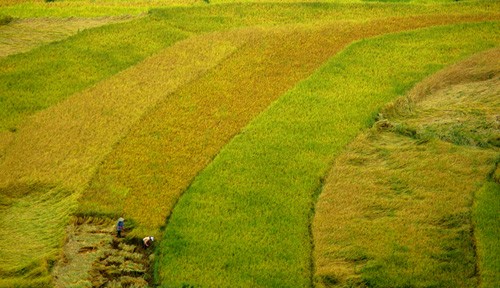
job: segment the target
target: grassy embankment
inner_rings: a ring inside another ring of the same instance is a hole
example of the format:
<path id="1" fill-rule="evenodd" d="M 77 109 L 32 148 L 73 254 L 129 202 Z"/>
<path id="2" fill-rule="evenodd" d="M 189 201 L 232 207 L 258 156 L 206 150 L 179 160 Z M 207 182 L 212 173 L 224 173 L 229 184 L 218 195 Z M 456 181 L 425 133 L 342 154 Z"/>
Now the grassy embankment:
<path id="1" fill-rule="evenodd" d="M 492 223 L 499 218 L 491 212 L 499 208 L 494 194 L 499 183 L 488 182 L 488 176 L 499 159 L 500 134 L 498 128 L 500 69 L 498 59 L 500 53 L 499 49 L 479 55 L 439 72 L 421 83 L 403 99 L 381 112 L 388 118 L 378 121 L 371 130 L 356 138 L 335 161 L 317 204 L 313 228 L 315 251 L 315 281 L 318 287 L 343 287 L 347 285 L 367 285 L 371 287 L 476 287 L 480 283 L 485 287 L 495 287 L 498 283 L 498 233 L 497 225 Z M 479 192 L 474 202 L 474 193 L 483 185 Z M 476 256 L 476 244 L 479 248 L 479 257 Z M 473 201 L 476 207 L 473 215 Z"/>
<path id="2" fill-rule="evenodd" d="M 190 285 L 207 287 L 254 286 L 308 287 L 311 283 L 311 249 L 309 225 L 315 194 L 321 186 L 321 181 L 331 161 L 356 134 L 373 120 L 373 113 L 386 102 L 402 94 L 417 81 L 445 65 L 456 61 L 474 52 L 498 45 L 497 24 L 478 24 L 435 28 L 383 37 L 356 43 L 334 58 L 313 75 L 276 101 L 272 106 L 253 121 L 223 149 L 213 161 L 195 179 L 176 206 L 166 228 L 164 239 L 160 244 L 156 267 L 158 280 L 168 286 Z M 460 36 L 460 43 L 454 40 Z"/>

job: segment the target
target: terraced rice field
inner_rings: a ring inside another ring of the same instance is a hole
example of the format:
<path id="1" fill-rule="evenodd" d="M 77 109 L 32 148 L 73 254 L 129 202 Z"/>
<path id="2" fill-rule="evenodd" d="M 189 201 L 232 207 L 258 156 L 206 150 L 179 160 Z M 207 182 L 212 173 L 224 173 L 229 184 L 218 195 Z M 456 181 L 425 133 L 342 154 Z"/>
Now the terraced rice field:
<path id="1" fill-rule="evenodd" d="M 164 224 L 179 196 L 190 184 L 194 176 L 211 161 L 218 151 L 254 117 L 301 79 L 308 76 L 324 62 L 352 41 L 376 34 L 456 21 L 454 17 L 441 19 L 423 17 L 408 19 L 392 19 L 388 21 L 375 21 L 364 24 L 346 25 L 342 28 L 327 25 L 318 28 L 268 29 L 234 31 L 233 37 L 251 41 L 226 58 L 213 70 L 171 95 L 143 120 L 123 139 L 97 173 L 91 187 L 82 198 L 82 211 L 98 213 L 125 214 L 135 219 L 144 229 L 136 229 L 134 233 L 152 233 Z M 142 217 L 144 206 L 150 207 L 151 214 L 147 217 Z M 163 75 L 153 75 L 159 79 L 164 79 Z M 147 94 L 155 94 L 147 89 Z M 84 208 L 88 206 L 97 208 Z"/>
<path id="2" fill-rule="evenodd" d="M 198 285 L 215 287 L 229 285 L 256 286 L 281 286 L 300 287 L 310 285 L 311 249 L 309 225 L 315 194 L 319 192 L 323 175 L 333 157 L 370 121 L 372 113 L 385 102 L 401 93 L 400 85 L 409 86 L 427 73 L 430 65 L 435 69 L 452 60 L 449 54 L 436 53 L 436 49 L 454 50 L 457 56 L 478 45 L 477 39 L 460 48 L 452 44 L 446 48 L 441 46 L 443 34 L 454 38 L 453 33 L 465 33 L 466 25 L 447 28 L 438 28 L 360 42 L 350 47 L 282 97 L 252 122 L 226 146 L 202 173 L 197 176 L 177 205 L 167 227 L 160 260 L 160 279 L 167 283 Z M 410 61 L 409 67 L 401 65 L 405 56 L 426 61 Z M 469 26 L 471 33 L 486 32 L 483 28 Z M 367 66 L 362 59 L 373 58 L 369 55 L 378 55 Z M 439 58 L 427 58 L 423 55 L 439 55 Z M 410 38 L 413 44 L 404 49 Z M 351 63 L 348 68 L 341 63 Z M 393 53 L 383 51 L 398 51 Z"/>
<path id="3" fill-rule="evenodd" d="M 315 204 L 327 171 L 341 151 L 363 129 L 371 125 L 381 106 L 408 91 L 413 85 L 439 69 L 478 52 L 499 46 L 497 3 L 469 3 L 453 5 L 353 4 L 325 3 L 277 4 L 242 3 L 154 9 L 140 19 L 89 29 L 68 38 L 56 33 L 47 39 L 61 41 L 0 59 L 0 98 L 0 116 L 0 244 L 13 236 L 26 240 L 14 246 L 0 245 L 0 286 L 89 285 L 120 284 L 209 287 L 299 287 L 355 281 L 368 285 L 383 274 L 346 274 L 316 260 L 311 227 Z M 113 220 L 121 216 L 127 219 L 126 244 L 110 240 Z M 146 235 L 156 236 L 155 250 L 143 251 L 151 263 L 147 264 L 133 247 Z M 53 5 L 44 13 L 91 13 L 74 8 L 82 3 Z M 109 1 L 110 15 L 128 7 Z M 44 20 L 18 20 L 4 29 L 19 29 L 16 25 Z M 475 167 L 479 176 L 486 173 L 488 165 Z M 17 6 L 8 6 L 3 12 L 20 13 Z M 131 11 L 144 8 L 146 4 L 131 3 Z M 96 7 L 95 16 L 107 10 Z M 145 281 L 129 278 L 135 273 Z M 81 222 L 96 227 L 81 228 Z M 90 256 L 81 261 L 77 254 Z M 484 153 L 486 160 L 494 154 Z M 90 281 L 92 274 L 100 280 Z"/>

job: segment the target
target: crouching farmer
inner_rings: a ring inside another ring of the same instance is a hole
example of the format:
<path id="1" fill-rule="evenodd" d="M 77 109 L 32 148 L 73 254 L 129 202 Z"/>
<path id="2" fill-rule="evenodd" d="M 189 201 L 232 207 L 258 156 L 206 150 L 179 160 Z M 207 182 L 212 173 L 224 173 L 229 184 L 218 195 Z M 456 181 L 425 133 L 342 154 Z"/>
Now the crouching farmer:
<path id="1" fill-rule="evenodd" d="M 144 238 L 143 239 L 143 248 L 146 249 L 150 246 L 151 246 L 154 240 L 154 237 L 153 236 L 149 236 Z"/>

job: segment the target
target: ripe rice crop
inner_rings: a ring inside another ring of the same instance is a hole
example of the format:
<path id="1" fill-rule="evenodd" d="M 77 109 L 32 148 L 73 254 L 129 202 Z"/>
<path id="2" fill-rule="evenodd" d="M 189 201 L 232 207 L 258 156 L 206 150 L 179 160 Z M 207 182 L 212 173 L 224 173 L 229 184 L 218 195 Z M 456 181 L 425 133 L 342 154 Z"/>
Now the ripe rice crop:
<path id="1" fill-rule="evenodd" d="M 229 29 L 237 27 L 249 27 L 253 26 L 264 27 L 275 27 L 283 25 L 306 25 L 319 26 L 330 23 L 337 23 L 339 27 L 347 23 L 360 23 L 377 20 L 385 20 L 389 18 L 426 17 L 438 19 L 465 15 L 483 17 L 488 15 L 497 20 L 499 16 L 500 3 L 494 2 L 460 2 L 453 5 L 412 5 L 396 3 L 387 4 L 375 3 L 320 3 L 253 3 L 249 0 L 248 3 L 232 3 L 224 5 L 204 5 L 192 7 L 174 7 L 167 9 L 152 9 L 150 13 L 151 17 L 165 20 L 184 31 L 198 32 Z"/>
<path id="2" fill-rule="evenodd" d="M 77 196 L 70 191 L 61 189 L 52 185 L 32 184 L 34 185 L 18 184 L 19 185 L 0 188 L 0 238 L 2 242 L 0 252 L 0 287 L 48 287 L 51 281 L 50 269 L 58 258 L 64 237 L 65 228 L 71 214 L 75 207 Z"/>
<path id="3" fill-rule="evenodd" d="M 210 4 L 219 4 L 224 3 L 224 5 L 206 5 L 206 0 L 157 0 L 153 1 L 143 0 L 59 0 L 46 3 L 42 0 L 3 0 L 0 4 L 0 14 L 9 15 L 16 18 L 51 17 L 63 18 L 76 17 L 98 17 L 128 15 L 141 15 L 159 9 L 173 17 L 168 21 L 174 21 L 176 27 L 196 27 L 205 31 L 214 27 L 225 28 L 256 25 L 275 26 L 281 24 L 314 23 L 320 21 L 343 20 L 362 21 L 385 18 L 389 15 L 396 17 L 401 17 L 413 15 L 439 15 L 446 11 L 453 14 L 473 13 L 478 14 L 498 14 L 498 8 L 500 4 L 494 1 L 457 1 L 453 3 L 448 3 L 437 0 L 413 0 L 411 6 L 406 3 L 366 3 L 360 3 L 356 0 L 325 0 L 320 2 L 309 0 L 287 0 L 276 3 L 270 3 L 266 0 L 262 1 L 250 0 L 239 1 L 227 0 L 209 0 Z"/>
<path id="4" fill-rule="evenodd" d="M 70 189 L 81 191 L 94 173 L 94 169 L 120 138 L 142 117 L 145 112 L 153 108 L 158 102 L 183 85 L 197 78 L 211 68 L 241 44 L 238 39 L 233 43 L 229 40 L 212 35 L 197 37 L 178 43 L 141 63 L 105 81 L 31 117 L 16 133 L 16 137 L 6 149 L 5 156 L 0 164 L 1 177 L 0 182 L 5 185 L 12 182 L 35 181 L 46 183 L 57 183 Z M 187 53 L 186 47 L 195 48 Z M 151 72 L 158 78 L 150 77 Z"/>

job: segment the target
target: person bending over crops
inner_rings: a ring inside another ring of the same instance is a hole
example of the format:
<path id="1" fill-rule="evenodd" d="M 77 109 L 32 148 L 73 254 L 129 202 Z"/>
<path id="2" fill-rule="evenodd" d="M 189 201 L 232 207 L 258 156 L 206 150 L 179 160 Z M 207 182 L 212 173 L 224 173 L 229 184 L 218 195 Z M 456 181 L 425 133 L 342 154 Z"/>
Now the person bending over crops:
<path id="1" fill-rule="evenodd" d="M 124 229 L 124 218 L 120 217 L 118 220 L 116 227 L 117 233 L 117 237 L 121 238 L 122 236 L 121 234 Z"/>
<path id="2" fill-rule="evenodd" d="M 154 241 L 154 237 L 153 236 L 149 236 L 144 238 L 143 239 L 143 248 L 145 249 L 149 247 L 152 243 Z"/>

